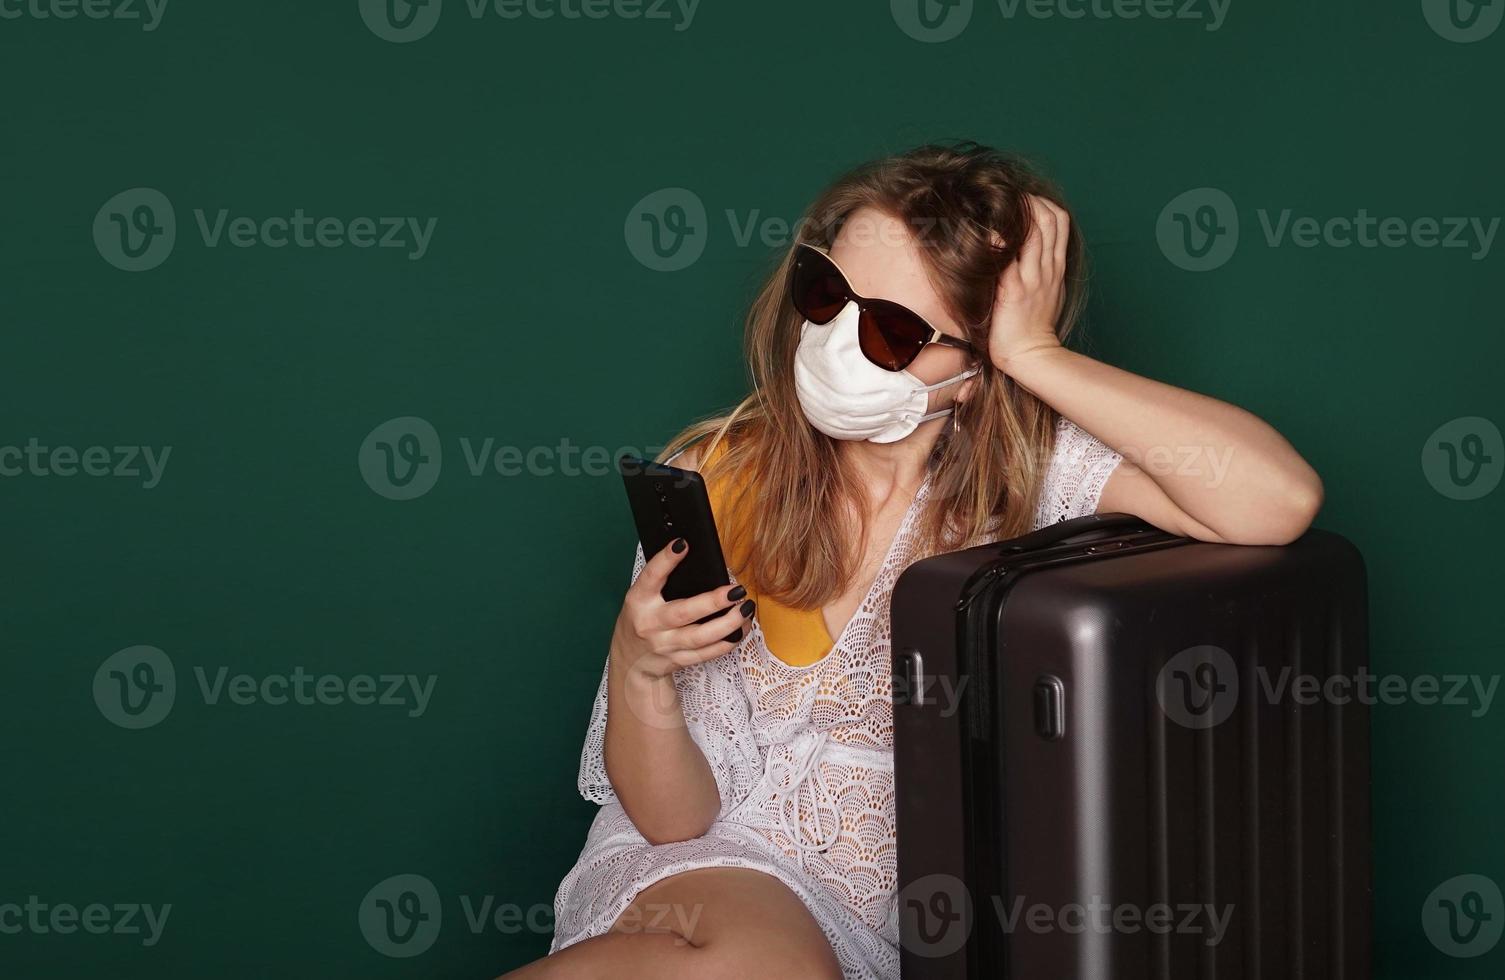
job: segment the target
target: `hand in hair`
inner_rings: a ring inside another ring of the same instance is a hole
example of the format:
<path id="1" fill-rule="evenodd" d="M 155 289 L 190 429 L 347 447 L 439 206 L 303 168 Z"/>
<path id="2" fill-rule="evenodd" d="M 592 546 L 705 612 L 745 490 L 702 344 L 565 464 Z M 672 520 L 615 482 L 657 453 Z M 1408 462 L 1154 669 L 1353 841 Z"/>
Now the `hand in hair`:
<path id="1" fill-rule="evenodd" d="M 990 362 L 1001 371 L 1009 374 L 1021 359 L 1060 347 L 1057 329 L 1065 298 L 1064 282 L 1070 234 L 1070 217 L 1064 209 L 1043 197 L 1029 195 L 1032 212 L 1031 229 L 1017 259 L 1004 270 L 1000 278 L 991 320 L 988 346 Z"/>

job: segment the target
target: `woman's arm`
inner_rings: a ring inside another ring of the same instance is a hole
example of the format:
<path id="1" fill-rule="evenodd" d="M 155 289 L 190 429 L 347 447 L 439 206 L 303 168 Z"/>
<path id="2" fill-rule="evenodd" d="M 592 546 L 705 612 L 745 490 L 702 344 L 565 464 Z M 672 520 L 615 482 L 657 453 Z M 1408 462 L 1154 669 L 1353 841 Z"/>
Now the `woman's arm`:
<path id="1" fill-rule="evenodd" d="M 1129 512 L 1168 530 L 1204 540 L 1244 544 L 1286 544 L 1308 529 L 1323 500 L 1322 484 L 1316 472 L 1277 431 L 1251 413 L 1212 398 L 1132 374 L 1061 347 L 1053 329 L 1061 309 L 1069 216 L 1050 202 L 1037 199 L 1035 228 L 1018 261 L 1002 275 L 988 352 L 995 366 L 1057 411 L 1126 457 L 1104 488 L 1099 510 Z"/>
<path id="2" fill-rule="evenodd" d="M 629 589 L 613 633 L 607 669 L 607 709 L 603 751 L 606 774 L 626 813 L 646 840 L 655 845 L 703 836 L 721 812 L 720 792 L 706 757 L 689 733 L 675 681 L 675 671 L 724 655 L 736 647 L 724 637 L 743 628 L 751 617 L 751 604 L 737 587 L 722 587 L 688 599 L 665 601 L 660 594 L 667 577 L 689 551 L 674 552 L 672 544 L 649 559 Z M 686 451 L 681 467 L 694 468 L 694 452 Z M 701 625 L 694 621 L 713 612 L 722 614 Z"/>
<path id="3" fill-rule="evenodd" d="M 604 753 L 607 775 L 625 811 L 643 837 L 654 845 L 702 837 L 720 812 L 719 791 L 706 758 L 688 733 L 673 675 L 653 675 L 636 668 L 622 643 L 613 640 L 608 669 L 608 704 Z"/>

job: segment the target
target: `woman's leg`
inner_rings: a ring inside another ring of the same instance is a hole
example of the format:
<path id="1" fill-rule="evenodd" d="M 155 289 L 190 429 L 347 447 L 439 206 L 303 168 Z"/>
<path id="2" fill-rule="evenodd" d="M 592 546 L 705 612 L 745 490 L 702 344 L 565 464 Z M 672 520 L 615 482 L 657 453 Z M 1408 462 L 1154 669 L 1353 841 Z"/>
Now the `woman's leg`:
<path id="1" fill-rule="evenodd" d="M 741 868 L 704 868 L 670 876 L 643 890 L 607 933 L 580 942 L 505 976 L 504 980 L 581 980 L 608 977 L 618 980 L 726 980 L 783 977 L 805 980 L 841 980 L 842 974 L 836 958 L 818 924 L 794 893 L 773 876 Z"/>

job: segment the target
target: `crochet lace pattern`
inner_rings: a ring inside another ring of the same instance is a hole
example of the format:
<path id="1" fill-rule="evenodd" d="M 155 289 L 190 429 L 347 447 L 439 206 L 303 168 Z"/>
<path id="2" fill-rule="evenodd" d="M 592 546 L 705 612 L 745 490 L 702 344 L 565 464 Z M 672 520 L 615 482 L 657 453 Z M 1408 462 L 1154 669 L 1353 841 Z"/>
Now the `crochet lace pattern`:
<path id="1" fill-rule="evenodd" d="M 805 902 L 831 943 L 847 978 L 898 978 L 893 734 L 888 616 L 893 585 L 916 554 L 919 516 L 930 493 L 928 477 L 917 493 L 864 600 L 825 658 L 803 667 L 787 665 L 769 651 L 757 621 L 737 648 L 722 658 L 676 672 L 676 684 L 689 733 L 706 757 L 720 790 L 722 809 L 707 835 L 690 841 L 654 846 L 644 840 L 620 806 L 606 774 L 604 758 L 607 688 L 604 671 L 587 733 L 578 779 L 581 795 L 601 806 L 579 859 L 561 885 L 556 900 L 555 950 L 608 930 L 641 889 L 672 874 L 701 867 L 744 867 L 777 876 Z M 1121 457 L 1076 425 L 1061 418 L 1033 526 L 1037 527 L 1095 512 L 1103 487 Z M 645 563 L 639 546 L 632 575 L 634 581 Z"/>

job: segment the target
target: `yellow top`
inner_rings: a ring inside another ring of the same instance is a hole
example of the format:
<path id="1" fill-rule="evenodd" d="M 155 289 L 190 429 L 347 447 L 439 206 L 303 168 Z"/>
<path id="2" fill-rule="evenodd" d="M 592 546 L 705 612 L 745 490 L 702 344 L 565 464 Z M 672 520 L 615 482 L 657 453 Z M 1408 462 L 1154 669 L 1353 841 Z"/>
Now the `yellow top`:
<path id="1" fill-rule="evenodd" d="M 804 610 L 790 607 L 755 592 L 746 583 L 742 583 L 757 604 L 755 615 L 770 652 L 781 661 L 792 666 L 807 666 L 823 658 L 831 649 L 834 643 L 820 609 Z M 730 485 L 723 479 L 707 480 L 707 492 L 718 529 L 725 529 L 733 525 L 729 509 L 741 488 L 740 483 Z M 733 571 L 746 567 L 746 554 L 744 549 L 734 553 L 728 549 L 725 558 Z M 702 470 L 726 451 L 726 442 L 724 438 L 708 457 L 699 463 Z M 729 547 L 723 538 L 723 548 Z"/>

